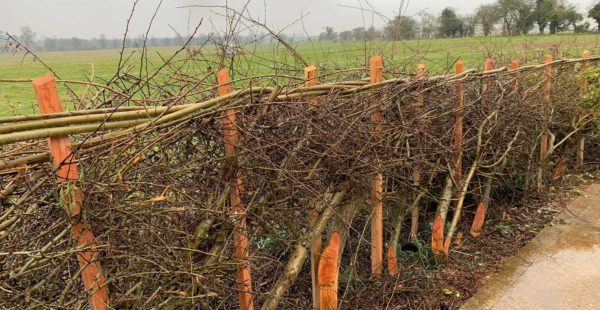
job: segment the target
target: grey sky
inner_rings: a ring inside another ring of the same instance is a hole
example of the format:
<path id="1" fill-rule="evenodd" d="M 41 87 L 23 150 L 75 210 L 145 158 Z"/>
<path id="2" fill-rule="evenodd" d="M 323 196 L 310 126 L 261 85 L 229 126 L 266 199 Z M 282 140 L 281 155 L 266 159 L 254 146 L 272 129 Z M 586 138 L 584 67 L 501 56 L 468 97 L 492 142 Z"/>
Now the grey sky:
<path id="1" fill-rule="evenodd" d="M 1 0 L 0 13 L 0 29 L 17 35 L 22 25 L 30 25 L 40 36 L 73 37 L 91 38 L 103 33 L 110 37 L 121 37 L 125 27 L 125 23 L 134 0 Z M 304 27 L 309 34 L 314 35 L 319 33 L 325 25 L 333 26 L 336 31 L 348 30 L 364 24 L 379 27 L 384 24 L 382 18 L 344 6 L 362 7 L 369 8 L 365 0 L 251 0 L 247 11 L 256 19 L 265 20 L 265 6 L 266 8 L 266 25 L 275 30 L 281 30 L 305 13 Z M 199 32 L 207 33 L 212 31 L 212 26 L 222 31 L 224 18 L 218 15 L 224 11 L 218 8 L 176 8 L 188 5 L 218 5 L 226 2 L 223 0 L 163 0 L 162 6 L 157 16 L 150 36 L 173 36 L 174 34 L 169 25 L 182 34 L 187 34 L 188 21 L 194 24 L 204 17 L 204 23 Z M 460 0 L 452 1 L 430 0 L 410 0 L 405 10 L 408 16 L 423 10 L 436 14 L 447 6 L 453 7 L 461 14 L 470 14 L 479 4 L 494 2 L 490 0 Z M 135 36 L 144 33 L 159 0 L 140 0 L 132 22 L 130 33 Z M 397 14 L 401 0 L 371 0 L 367 2 L 377 11 L 390 18 Z M 572 0 L 582 13 L 587 11 L 596 0 Z M 303 27 L 299 22 L 290 26 L 284 32 L 290 34 L 304 34 Z M 229 0 L 229 6 L 240 9 L 245 0 Z"/>

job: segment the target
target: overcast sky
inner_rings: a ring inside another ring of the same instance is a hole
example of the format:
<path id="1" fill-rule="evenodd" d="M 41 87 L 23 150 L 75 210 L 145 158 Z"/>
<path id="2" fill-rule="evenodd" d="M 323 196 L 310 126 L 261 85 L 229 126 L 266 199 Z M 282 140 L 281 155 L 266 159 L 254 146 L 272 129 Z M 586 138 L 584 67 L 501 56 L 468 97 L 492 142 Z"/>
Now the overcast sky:
<path id="1" fill-rule="evenodd" d="M 134 0 L 0 0 L 0 30 L 18 34 L 21 26 L 28 25 L 40 36 L 92 38 L 104 34 L 108 37 L 121 37 Z M 325 25 L 333 26 L 336 31 L 348 30 L 363 25 L 380 27 L 385 23 L 383 18 L 348 7 L 362 7 L 376 10 L 391 19 L 400 9 L 401 0 L 301 0 L 251 0 L 247 10 L 253 18 L 263 21 L 271 28 L 278 31 L 286 27 L 284 33 L 302 35 L 305 29 L 311 36 L 320 33 Z M 164 0 L 152 28 L 150 36 L 174 36 L 173 28 L 183 35 L 188 34 L 188 22 L 193 25 L 203 18 L 204 22 L 200 29 L 201 33 L 210 33 L 214 27 L 223 30 L 223 9 L 201 7 L 181 8 L 192 5 L 207 6 L 222 5 L 226 0 Z M 460 14 L 470 14 L 479 4 L 494 2 L 490 0 L 410 0 L 405 8 L 406 15 L 413 15 L 420 11 L 426 11 L 436 15 L 446 6 L 454 7 Z M 130 28 L 130 33 L 134 36 L 145 33 L 148 23 L 160 0 L 139 0 Z M 596 0 L 572 0 L 582 13 L 587 11 Z M 248 0 L 228 0 L 229 6 L 238 9 Z M 303 23 L 293 21 L 298 19 L 304 14 Z"/>

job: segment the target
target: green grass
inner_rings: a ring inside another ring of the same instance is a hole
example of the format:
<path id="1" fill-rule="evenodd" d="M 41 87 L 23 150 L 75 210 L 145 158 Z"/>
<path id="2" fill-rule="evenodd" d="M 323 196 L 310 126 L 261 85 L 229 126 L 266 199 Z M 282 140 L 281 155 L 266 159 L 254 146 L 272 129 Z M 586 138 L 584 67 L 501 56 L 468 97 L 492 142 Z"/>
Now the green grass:
<path id="1" fill-rule="evenodd" d="M 508 64 L 510 59 L 519 59 L 524 63 L 538 63 L 552 46 L 557 47 L 563 57 L 575 57 L 586 48 L 594 54 L 600 54 L 600 36 L 593 34 L 577 35 L 529 36 L 505 37 L 483 37 L 448 39 L 414 40 L 398 42 L 381 41 L 369 42 L 297 42 L 291 44 L 306 62 L 330 69 L 364 66 L 369 55 L 380 53 L 384 55 L 385 67 L 392 68 L 399 74 L 411 74 L 418 63 L 426 63 L 429 73 L 441 73 L 451 70 L 453 63 L 458 59 L 464 60 L 467 68 L 482 68 L 485 57 L 493 57 L 496 62 L 496 66 Z M 119 58 L 119 50 L 100 50 L 96 51 L 50 52 L 39 53 L 38 56 L 54 70 L 62 80 L 92 80 L 100 83 L 114 75 Z M 285 50 L 281 45 L 273 43 L 246 47 L 246 51 L 235 60 L 237 79 L 243 75 L 251 75 L 273 73 L 276 68 L 292 68 L 301 69 L 302 65 L 295 60 L 291 53 Z M 32 88 L 30 83 L 0 83 L 0 116 L 37 113 L 37 107 Z M 0 54 L 0 79 L 33 79 L 50 73 L 39 61 L 35 61 L 33 57 L 14 54 Z M 153 48 L 149 53 L 150 62 L 156 64 L 162 63 L 159 55 L 168 56 L 178 48 Z M 133 53 L 129 63 L 134 73 L 139 63 L 139 51 L 127 50 L 126 54 Z M 216 59 L 215 48 L 208 46 L 200 52 L 209 60 Z M 69 102 L 65 86 L 59 86 L 63 101 Z M 199 64 L 196 70 L 201 74 L 210 64 Z M 77 93 L 85 90 L 84 86 L 72 86 Z M 69 104 L 65 104 L 65 109 L 74 109 Z M 297 74 L 301 77 L 301 71 L 297 69 Z"/>

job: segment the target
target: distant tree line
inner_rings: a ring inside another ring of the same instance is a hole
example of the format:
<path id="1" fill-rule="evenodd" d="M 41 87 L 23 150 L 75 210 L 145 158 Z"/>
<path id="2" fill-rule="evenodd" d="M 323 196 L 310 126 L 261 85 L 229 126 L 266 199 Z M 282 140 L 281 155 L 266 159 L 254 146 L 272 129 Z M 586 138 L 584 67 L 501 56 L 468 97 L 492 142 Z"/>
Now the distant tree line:
<path id="1" fill-rule="evenodd" d="M 182 46 L 190 38 L 181 36 L 171 37 L 149 37 L 145 39 L 143 35 L 138 36 L 134 38 L 128 37 L 124 40 L 121 38 L 108 38 L 103 34 L 96 38 L 86 39 L 75 37 L 68 38 L 46 37 L 38 37 L 37 33 L 29 26 L 25 26 L 20 29 L 19 35 L 12 35 L 20 44 L 32 51 L 60 51 L 83 50 L 114 49 L 121 48 L 124 44 L 126 48 L 138 48 L 143 46 L 150 47 Z M 234 45 L 261 42 L 270 42 L 278 40 L 283 40 L 291 42 L 308 38 L 304 35 L 300 36 L 291 36 L 281 33 L 276 39 L 271 35 L 263 32 L 246 35 L 238 35 L 228 43 Z M 190 41 L 190 45 L 195 46 L 207 44 L 218 44 L 224 40 L 219 33 L 211 33 L 209 34 L 196 34 Z M 0 53 L 8 51 L 15 47 L 16 43 L 7 41 L 8 35 L 0 31 Z M 4 41 L 10 46 L 7 46 L 3 49 L 1 45 Z"/>
<path id="2" fill-rule="evenodd" d="M 337 33 L 333 27 L 326 26 L 323 32 L 318 35 L 318 40 L 341 41 L 370 41 L 379 39 L 398 40 L 462 37 L 480 35 L 488 36 L 493 34 L 514 35 L 528 34 L 535 31 L 542 34 L 548 33 L 553 34 L 566 31 L 579 32 L 592 31 L 592 26 L 569 0 L 497 0 L 493 3 L 480 5 L 472 14 L 460 15 L 451 7 L 445 8 L 436 16 L 427 12 L 421 12 L 414 16 L 397 16 L 380 29 L 373 27 L 359 27 Z M 146 47 L 169 46 L 180 46 L 188 39 L 180 36 L 172 37 L 150 37 L 145 39 L 143 35 L 133 38 L 108 38 L 103 34 L 93 39 L 45 37 L 39 37 L 30 26 L 23 26 L 15 37 L 21 44 L 34 51 L 57 51 L 111 49 L 125 47 L 142 47 L 145 43 Z M 271 36 L 263 34 L 245 36 L 241 35 L 236 38 L 236 43 L 265 42 L 275 40 Z M 192 45 L 210 44 L 211 40 L 218 42 L 219 33 L 197 35 L 191 40 Z M 587 17 L 593 20 L 600 26 L 600 1 L 587 12 Z M 280 34 L 278 38 L 289 42 L 300 39 L 306 39 L 306 36 L 299 37 Z M 0 31 L 0 41 L 7 38 Z"/>
<path id="3" fill-rule="evenodd" d="M 20 33 L 14 36 L 21 44 L 34 51 L 59 51 L 82 50 L 110 49 L 121 48 L 123 44 L 127 47 L 140 47 L 144 45 L 144 37 L 140 36 L 133 38 L 126 38 L 124 42 L 122 38 L 108 38 L 103 34 L 96 38 L 86 39 L 75 37 L 67 38 L 47 37 L 39 38 L 30 26 L 25 26 L 20 29 Z M 145 40 L 145 45 L 149 47 L 166 46 L 180 46 L 188 39 L 181 37 L 150 37 Z M 200 34 L 193 38 L 191 43 L 195 45 L 204 44 L 208 39 L 208 35 Z M 6 39 L 6 35 L 0 34 L 0 39 Z"/>
<path id="4" fill-rule="evenodd" d="M 325 27 L 325 31 L 319 35 L 319 40 L 337 40 L 341 41 L 382 39 L 395 40 L 404 40 L 420 38 L 445 38 L 481 35 L 488 36 L 493 34 L 514 35 L 529 34 L 535 30 L 542 34 L 547 33 L 554 34 L 559 32 L 570 31 L 577 33 L 591 31 L 591 23 L 584 20 L 584 15 L 578 12 L 575 6 L 567 0 L 498 0 L 493 3 L 480 5 L 473 14 L 461 15 L 457 13 L 455 9 L 448 7 L 442 10 L 437 17 L 424 11 L 414 16 L 397 16 L 382 29 L 358 27 L 352 30 L 336 33 L 332 27 Z M 600 25 L 600 1 L 586 15 Z"/>

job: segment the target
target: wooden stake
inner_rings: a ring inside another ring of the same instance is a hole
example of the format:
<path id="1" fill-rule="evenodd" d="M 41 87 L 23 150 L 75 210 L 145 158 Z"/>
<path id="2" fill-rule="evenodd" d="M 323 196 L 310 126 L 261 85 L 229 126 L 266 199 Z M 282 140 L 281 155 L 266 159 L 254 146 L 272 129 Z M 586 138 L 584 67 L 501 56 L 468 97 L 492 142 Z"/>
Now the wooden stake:
<path id="1" fill-rule="evenodd" d="M 382 207 L 383 209 L 382 195 L 383 177 L 381 172 L 376 172 L 373 178 L 371 199 L 372 203 L 371 236 L 371 266 L 372 274 L 379 278 L 382 274 L 383 248 L 383 220 Z M 371 114 L 371 121 L 373 125 L 373 133 L 375 138 L 376 144 L 379 144 L 382 134 L 382 113 L 380 110 L 381 100 L 378 98 L 373 100 L 371 105 L 376 107 L 376 111 Z M 383 81 L 383 65 L 381 56 L 372 56 L 370 59 L 370 83 L 376 83 Z M 379 167 L 379 162 L 375 164 Z"/>
<path id="2" fill-rule="evenodd" d="M 61 192 L 61 196 L 68 219 L 72 226 L 72 237 L 78 249 L 82 249 L 76 254 L 80 266 L 84 287 L 89 296 L 89 305 L 92 310 L 100 310 L 107 309 L 109 301 L 105 278 L 101 270 L 101 265 L 97 258 L 97 241 L 92 233 L 90 225 L 83 223 L 80 215 L 83 195 L 77 184 L 79 177 L 74 155 L 72 151 L 69 136 L 48 138 L 48 142 L 53 164 Z M 53 76 L 47 76 L 33 81 L 33 85 L 39 107 L 43 114 L 61 113 L 62 109 Z"/>
<path id="3" fill-rule="evenodd" d="M 474 218 L 470 232 L 473 237 L 477 237 L 480 235 L 484 222 L 486 212 L 487 208 L 486 202 L 481 201 L 478 205 L 476 212 L 475 218 Z M 489 92 L 491 88 L 492 84 L 491 76 L 486 79 L 484 88 L 482 92 L 482 98 L 483 102 L 487 102 L 487 98 L 489 97 Z M 489 71 L 493 70 L 493 61 L 491 58 L 487 58 L 485 64 L 484 71 Z M 518 61 L 513 61 L 512 65 L 512 69 L 516 69 L 518 66 Z M 515 83 L 513 82 L 513 88 Z"/>
<path id="4" fill-rule="evenodd" d="M 310 66 L 309 66 L 304 69 L 305 77 L 305 85 L 306 87 L 310 87 L 315 86 L 319 84 L 319 82 L 317 78 L 317 70 L 316 66 L 312 65 Z"/>
<path id="5" fill-rule="evenodd" d="M 454 130 L 454 136 L 456 156 L 456 161 L 455 180 L 456 188 L 454 204 L 456 209 L 458 208 L 460 192 L 459 191 L 461 187 L 460 185 L 462 178 L 462 159 L 463 137 L 463 125 L 464 91 L 464 85 L 462 81 L 457 81 L 456 88 L 456 100 L 455 104 L 456 114 Z M 449 233 L 442 245 L 443 254 L 448 255 L 452 236 Z M 461 74 L 464 70 L 464 62 L 460 60 L 456 62 L 456 74 Z M 444 219 L 442 219 L 442 231 L 445 224 Z"/>
<path id="6" fill-rule="evenodd" d="M 513 74 L 513 80 L 512 85 L 515 90 L 518 89 L 519 85 L 519 73 L 516 71 L 514 71 Z M 520 66 L 520 61 L 518 60 L 513 60 L 511 64 L 511 69 L 513 70 L 517 70 Z"/>
<path id="7" fill-rule="evenodd" d="M 470 234 L 474 237 L 478 237 L 481 233 L 485 219 L 486 211 L 486 207 L 484 203 L 485 202 L 480 202 L 478 205 L 476 213 L 470 230 Z"/>
<path id="8" fill-rule="evenodd" d="M 415 241 L 417 238 L 419 223 L 419 205 L 417 204 L 412 208 L 411 213 L 411 226 L 410 235 L 409 237 L 410 241 Z M 420 186 L 421 178 L 421 174 L 420 170 L 417 170 L 420 168 L 415 168 L 415 170 L 413 174 L 413 185 L 416 189 Z"/>
<path id="9" fill-rule="evenodd" d="M 538 192 L 542 190 L 543 168 L 543 164 L 547 156 L 549 139 L 547 131 L 548 131 L 547 124 L 545 123 L 541 136 L 540 141 L 540 165 L 538 169 L 537 180 L 537 190 Z M 550 64 L 553 60 L 553 55 L 546 55 L 544 61 L 547 65 L 544 70 L 544 75 L 545 79 L 543 93 L 543 102 L 544 106 L 549 105 L 551 100 L 552 80 L 552 67 Z"/>
<path id="10" fill-rule="evenodd" d="M 485 107 L 488 103 L 489 96 L 488 95 L 492 87 L 493 80 L 492 77 L 487 77 L 484 82 L 484 86 L 482 100 L 482 105 Z M 484 68 L 484 72 L 488 72 L 494 69 L 493 61 L 491 58 L 487 58 L 485 62 Z"/>
<path id="11" fill-rule="evenodd" d="M 486 58 L 485 64 L 484 67 L 484 71 L 489 71 L 493 70 L 494 66 L 493 63 L 493 59 L 491 58 Z"/>
<path id="12" fill-rule="evenodd" d="M 337 231 L 333 231 L 332 235 L 329 243 L 323 252 L 318 268 L 318 281 L 320 289 L 320 300 L 319 302 L 320 310 L 333 310 L 337 309 L 338 270 L 339 254 L 341 240 L 340 235 Z"/>
<path id="13" fill-rule="evenodd" d="M 320 304 L 318 277 L 319 261 L 321 256 L 322 238 L 321 234 L 315 234 L 312 240 L 311 247 L 310 262 L 311 282 L 313 309 L 319 309 L 319 302 Z M 310 87 L 318 85 L 317 74 L 317 68 L 311 65 L 304 69 L 305 77 L 305 86 Z M 315 224 L 319 215 L 320 203 L 316 198 L 312 203 L 309 222 L 312 227 Z M 315 103 L 315 98 L 309 99 L 309 104 L 314 105 Z M 315 181 L 318 182 L 318 176 Z"/>
<path id="14" fill-rule="evenodd" d="M 584 162 L 585 139 L 585 135 L 581 135 L 578 140 L 577 147 L 576 166 L 579 167 L 583 166 Z M 581 72 L 584 73 L 588 70 L 589 66 L 589 60 L 588 60 L 590 53 L 586 50 L 582 52 L 581 57 L 585 60 L 581 66 Z M 588 84 L 587 77 L 581 80 L 580 90 L 581 98 L 584 97 L 588 90 Z"/>
<path id="15" fill-rule="evenodd" d="M 444 220 L 441 215 L 438 214 L 434 221 L 432 232 L 432 252 L 436 257 L 440 255 L 443 251 L 444 233 Z"/>
<path id="16" fill-rule="evenodd" d="M 239 139 L 236 126 L 236 115 L 234 109 L 227 109 L 225 118 L 223 120 L 223 127 L 225 147 L 225 154 L 229 167 L 227 169 L 231 177 L 235 182 L 230 193 L 230 209 L 237 222 L 233 232 L 234 244 L 235 248 L 234 253 L 234 257 L 240 265 L 237 271 L 236 276 L 238 295 L 241 310 L 250 310 L 254 309 L 253 304 L 252 285 L 250 269 L 246 261 L 248 254 L 248 237 L 246 233 L 246 219 L 244 205 L 240 195 L 244 192 L 243 184 L 243 180 L 237 168 L 236 151 L 236 147 L 239 143 Z M 223 96 L 232 92 L 232 88 L 228 69 L 222 69 L 217 73 L 218 90 L 219 96 Z"/>
<path id="17" fill-rule="evenodd" d="M 416 241 L 417 237 L 419 222 L 419 206 L 417 205 L 412 209 L 411 216 L 411 220 L 410 241 Z M 416 109 L 417 113 L 421 114 L 423 110 L 424 102 L 424 93 L 418 93 L 416 100 Z M 415 167 L 415 170 L 413 174 L 413 184 L 416 188 L 420 186 L 421 176 L 421 172 L 418 167 Z M 419 64 L 417 70 L 416 78 L 419 82 L 425 79 L 425 64 Z M 419 123 L 419 130 L 424 130 L 423 122 L 422 119 Z M 396 253 L 394 250 L 394 256 Z M 419 141 L 416 143 L 420 143 Z"/>
<path id="18" fill-rule="evenodd" d="M 463 119 L 464 97 L 464 86 L 462 81 L 458 81 L 456 84 L 456 97 L 455 106 L 456 112 L 454 132 L 455 148 L 457 158 L 456 159 L 456 172 L 455 183 L 459 184 L 462 177 L 462 151 L 463 129 Z M 464 62 L 460 60 L 456 62 L 455 74 L 461 74 L 464 70 Z"/>
<path id="19" fill-rule="evenodd" d="M 543 102 L 545 105 L 549 105 L 551 100 L 552 84 L 552 76 L 553 70 L 551 65 L 546 65 L 544 72 L 545 79 L 543 95 Z M 542 135 L 541 141 L 540 154 L 540 159 L 541 161 L 545 160 L 547 155 L 548 149 L 548 140 L 547 129 L 545 129 Z M 548 64 L 552 62 L 554 58 L 550 55 L 545 56 L 545 63 Z"/>

